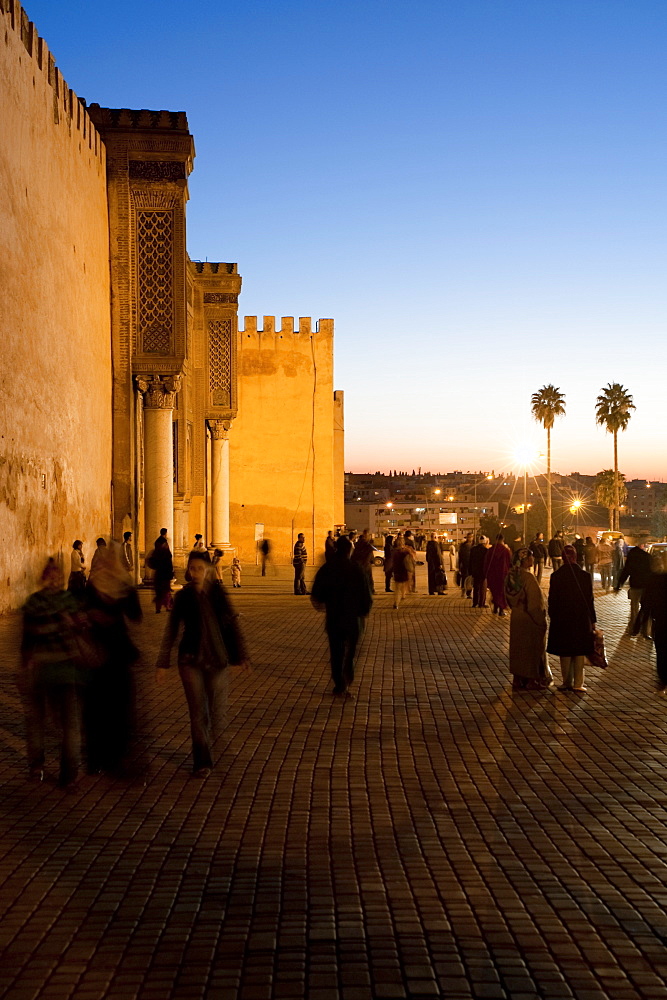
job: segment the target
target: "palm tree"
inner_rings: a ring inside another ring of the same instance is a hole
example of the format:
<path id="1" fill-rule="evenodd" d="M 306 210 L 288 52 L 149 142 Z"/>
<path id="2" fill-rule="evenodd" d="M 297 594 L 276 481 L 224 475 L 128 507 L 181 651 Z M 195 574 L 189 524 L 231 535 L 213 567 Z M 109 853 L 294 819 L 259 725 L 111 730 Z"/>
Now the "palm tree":
<path id="1" fill-rule="evenodd" d="M 607 432 L 613 434 L 614 454 L 615 500 L 613 521 L 615 530 L 619 530 L 620 520 L 620 484 L 618 470 L 618 449 L 617 442 L 618 432 L 626 429 L 631 415 L 630 411 L 635 409 L 632 398 L 622 385 L 618 383 L 609 383 L 601 392 L 596 401 L 596 422 L 604 427 Z"/>
<path id="2" fill-rule="evenodd" d="M 565 397 L 559 389 L 550 384 L 532 395 L 531 404 L 533 416 L 547 430 L 547 541 L 553 536 L 552 513 L 551 480 L 551 430 L 557 416 L 565 415 Z"/>
<path id="3" fill-rule="evenodd" d="M 610 530 L 614 531 L 614 512 L 617 505 L 624 501 L 627 495 L 624 475 L 615 473 L 613 469 L 608 469 L 597 473 L 595 484 L 595 491 L 596 503 L 609 509 Z"/>

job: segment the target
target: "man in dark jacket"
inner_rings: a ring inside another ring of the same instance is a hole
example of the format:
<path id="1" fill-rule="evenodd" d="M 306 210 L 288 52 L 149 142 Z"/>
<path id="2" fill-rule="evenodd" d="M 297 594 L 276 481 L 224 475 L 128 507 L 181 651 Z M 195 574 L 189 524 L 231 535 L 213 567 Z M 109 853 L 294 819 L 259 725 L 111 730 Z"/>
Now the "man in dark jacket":
<path id="1" fill-rule="evenodd" d="M 564 543 L 562 531 L 557 531 L 548 544 L 548 554 L 551 561 L 553 571 L 557 570 L 562 566 L 563 560 L 563 555 Z"/>
<path id="2" fill-rule="evenodd" d="M 335 557 L 318 569 L 311 590 L 311 602 L 317 611 L 326 610 L 325 628 L 329 642 L 332 679 L 334 683 L 334 695 L 345 695 L 354 678 L 355 657 L 358 645 L 363 633 L 364 621 L 371 609 L 372 599 L 367 577 L 360 565 L 349 560 L 352 548 L 349 538 L 342 536 L 338 541 Z"/>
<path id="3" fill-rule="evenodd" d="M 635 634 L 634 628 L 638 618 L 643 591 L 649 580 L 651 573 L 651 559 L 643 542 L 629 550 L 625 564 L 619 576 L 617 585 L 613 592 L 617 594 L 625 582 L 629 580 L 630 618 L 627 632 L 631 635 Z M 642 621 L 642 635 L 647 636 L 647 622 Z"/>
<path id="4" fill-rule="evenodd" d="M 544 566 L 548 554 L 547 548 L 544 543 L 544 536 L 542 532 L 537 532 L 534 539 L 530 543 L 529 547 L 534 559 L 534 573 L 539 584 L 542 578 Z"/>
<path id="5" fill-rule="evenodd" d="M 596 618 L 591 575 L 579 567 L 576 561 L 576 552 L 573 546 L 567 545 L 564 549 L 564 562 L 560 569 L 551 575 L 548 600 L 548 609 L 550 622 L 547 646 L 547 652 L 560 658 L 562 677 L 561 690 L 586 691 L 584 680 L 584 658 L 592 654 L 594 649 L 594 630 Z"/>

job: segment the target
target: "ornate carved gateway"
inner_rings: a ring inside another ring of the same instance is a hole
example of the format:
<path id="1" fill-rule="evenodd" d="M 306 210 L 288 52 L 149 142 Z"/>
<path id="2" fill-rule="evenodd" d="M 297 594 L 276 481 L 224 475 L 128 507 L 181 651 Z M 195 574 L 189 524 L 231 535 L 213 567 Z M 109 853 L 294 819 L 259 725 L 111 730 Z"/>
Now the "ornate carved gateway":
<path id="1" fill-rule="evenodd" d="M 112 299 L 114 457 L 114 485 L 113 530 L 118 538 L 125 527 L 144 522 L 146 539 L 154 538 L 162 526 L 173 536 L 173 498 L 167 496 L 164 480 L 172 484 L 174 476 L 172 415 L 187 367 L 187 329 L 185 212 L 188 176 L 192 168 L 194 145 L 184 113 L 105 109 L 93 104 L 89 114 L 101 133 L 107 149 L 107 169 Z"/>

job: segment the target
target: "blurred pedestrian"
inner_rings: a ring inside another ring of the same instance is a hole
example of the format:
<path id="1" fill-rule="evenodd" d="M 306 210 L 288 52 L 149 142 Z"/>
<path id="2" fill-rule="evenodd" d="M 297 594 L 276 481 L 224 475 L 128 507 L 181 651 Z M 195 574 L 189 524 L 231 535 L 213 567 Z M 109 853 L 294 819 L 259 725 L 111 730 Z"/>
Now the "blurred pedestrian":
<path id="1" fill-rule="evenodd" d="M 334 558 L 336 550 L 336 540 L 334 537 L 333 532 L 331 529 L 327 534 L 324 545 L 325 561 L 329 561 Z"/>
<path id="2" fill-rule="evenodd" d="M 114 544 L 100 549 L 96 568 L 87 586 L 85 606 L 90 627 L 90 636 L 96 652 L 94 662 L 88 665 L 83 693 L 83 722 L 88 773 L 95 774 L 101 771 L 118 775 L 125 773 L 133 737 L 136 731 L 134 666 L 140 654 L 130 637 L 127 622 L 141 622 L 142 613 L 137 592 L 116 551 Z"/>
<path id="3" fill-rule="evenodd" d="M 73 787 L 77 779 L 81 746 L 79 687 L 81 679 L 80 660 L 75 638 L 80 611 L 74 592 L 65 591 L 61 570 L 53 559 L 49 559 L 41 576 L 42 588 L 29 597 L 23 607 L 23 628 L 18 686 L 26 709 L 28 763 L 31 777 L 39 781 L 43 780 L 45 763 L 45 733 L 47 714 L 51 714 L 60 730 L 61 743 L 59 785 L 63 788 Z"/>
<path id="4" fill-rule="evenodd" d="M 358 564 L 365 574 L 371 593 L 374 593 L 374 584 L 372 574 L 372 568 L 375 551 L 370 539 L 368 529 L 364 529 L 357 540 L 351 555 L 351 561 Z"/>
<path id="5" fill-rule="evenodd" d="M 412 580 L 415 574 L 415 561 L 412 548 L 402 543 L 398 546 L 394 546 L 392 553 L 392 570 L 394 582 L 394 601 L 393 608 L 397 610 L 401 602 L 412 589 Z"/>
<path id="6" fill-rule="evenodd" d="M 470 555 L 473 545 L 474 536 L 472 532 L 468 532 L 465 537 L 459 548 L 458 555 L 458 570 L 461 592 L 461 597 L 471 598 L 472 594 L 472 579 L 470 579 L 469 563 Z"/>
<path id="7" fill-rule="evenodd" d="M 566 544 L 563 555 L 564 561 L 562 567 L 551 575 L 548 602 L 548 610 L 550 621 L 547 646 L 548 653 L 559 657 L 562 677 L 561 690 L 572 690 L 576 692 L 585 692 L 584 659 L 594 653 L 594 630 L 596 619 L 591 574 L 578 566 L 574 547 Z"/>
<path id="8" fill-rule="evenodd" d="M 294 547 L 293 554 L 294 580 L 294 595 L 303 595 L 307 594 L 305 579 L 305 568 L 307 561 L 307 551 L 305 543 L 305 534 L 299 533 Z"/>
<path id="9" fill-rule="evenodd" d="M 207 551 L 206 546 L 204 542 L 202 534 L 198 533 L 194 535 L 195 541 L 193 547 L 193 551 L 203 552 Z"/>
<path id="10" fill-rule="evenodd" d="M 580 568 L 584 568 L 585 564 L 585 543 L 583 538 L 577 534 L 573 543 L 573 547 L 575 548 L 576 556 L 576 561 Z"/>
<path id="11" fill-rule="evenodd" d="M 648 582 L 651 575 L 651 558 L 643 542 L 629 549 L 625 564 L 619 576 L 618 583 L 614 591 L 616 595 L 625 582 L 629 581 L 630 617 L 626 633 L 633 636 L 639 633 L 634 630 L 637 624 L 641 625 L 642 634 L 646 635 L 646 622 L 639 619 L 640 606 L 644 589 Z"/>
<path id="12" fill-rule="evenodd" d="M 586 536 L 584 547 L 584 570 L 590 574 L 592 583 L 594 583 L 595 571 L 598 561 L 598 549 L 597 545 L 591 536 Z"/>
<path id="13" fill-rule="evenodd" d="M 643 589 L 641 604 L 641 611 L 651 623 L 652 633 L 656 654 L 657 682 L 658 693 L 662 695 L 667 694 L 667 574 L 664 563 L 655 567 Z"/>
<path id="14" fill-rule="evenodd" d="M 240 560 L 237 555 L 232 558 L 231 570 L 232 588 L 241 588 L 241 576 L 242 568 Z"/>
<path id="15" fill-rule="evenodd" d="M 91 561 L 90 570 L 90 574 L 91 578 L 95 572 L 100 560 L 101 554 L 103 555 L 107 545 L 106 541 L 104 537 L 99 537 L 96 541 L 96 548 Z"/>
<path id="16" fill-rule="evenodd" d="M 218 548 L 216 548 L 213 555 L 212 564 L 216 579 L 222 583 L 223 578 L 223 551 Z"/>
<path id="17" fill-rule="evenodd" d="M 486 552 L 484 564 L 484 575 L 492 595 L 493 613 L 502 616 L 506 616 L 507 603 L 504 589 L 505 579 L 512 563 L 512 557 L 509 547 L 505 544 L 503 534 L 498 533 L 494 543 Z"/>
<path id="18" fill-rule="evenodd" d="M 70 561 L 71 569 L 68 581 L 68 590 L 78 597 L 82 597 L 85 590 L 86 582 L 86 565 L 82 547 L 82 541 L 78 539 L 73 542 Z"/>
<path id="19" fill-rule="evenodd" d="M 530 551 L 533 556 L 533 571 L 538 583 L 541 583 L 545 563 L 548 557 L 548 550 L 544 543 L 544 532 L 538 531 L 529 546 Z"/>
<path id="20" fill-rule="evenodd" d="M 352 547 L 348 539 L 343 536 L 338 541 L 335 557 L 324 564 L 317 572 L 311 590 L 311 601 L 316 610 L 326 610 L 325 629 L 329 640 L 331 671 L 335 695 L 345 695 L 355 676 L 355 658 L 359 642 L 363 634 L 365 620 L 372 606 L 372 598 L 367 576 L 360 563 L 355 563 L 350 559 Z"/>
<path id="21" fill-rule="evenodd" d="M 156 678 L 160 683 L 171 664 L 171 651 L 182 629 L 178 650 L 178 667 L 188 706 L 191 726 L 193 775 L 203 779 L 209 775 L 213 766 L 212 753 L 213 743 L 222 726 L 227 700 L 227 666 L 232 665 L 250 666 L 244 639 L 236 615 L 223 586 L 210 572 L 210 566 L 201 553 L 191 552 L 188 561 L 190 580 L 176 595 L 156 665 Z"/>
<path id="22" fill-rule="evenodd" d="M 598 564 L 602 589 L 608 593 L 611 588 L 612 564 L 613 551 L 611 543 L 603 537 L 598 544 L 597 548 L 598 560 Z"/>
<path id="23" fill-rule="evenodd" d="M 487 584 L 485 574 L 485 567 L 486 553 L 490 547 L 490 543 L 488 537 L 482 534 L 479 538 L 478 542 L 473 547 L 470 554 L 469 566 L 470 574 L 473 580 L 473 598 L 472 607 L 483 608 L 489 607 L 486 602 L 487 592 Z"/>
<path id="24" fill-rule="evenodd" d="M 619 585 L 618 582 L 625 563 L 625 550 L 622 538 L 616 538 L 613 544 L 612 551 L 612 589 L 617 590 Z"/>
<path id="25" fill-rule="evenodd" d="M 394 542 L 394 538 L 392 534 L 386 534 L 384 542 L 384 565 L 383 567 L 385 579 L 385 592 L 392 593 L 391 585 L 392 571 L 392 554 Z"/>
<path id="26" fill-rule="evenodd" d="M 410 529 L 406 529 L 403 536 L 403 545 L 410 549 L 412 556 L 414 569 L 413 569 L 410 580 L 410 590 L 412 593 L 416 593 L 416 568 L 417 562 L 416 549 L 412 531 Z"/>
<path id="27" fill-rule="evenodd" d="M 266 569 L 270 560 L 271 552 L 271 544 L 269 539 L 263 538 L 259 544 L 261 572 L 261 576 L 266 576 Z"/>
<path id="28" fill-rule="evenodd" d="M 522 548 L 515 554 L 512 567 L 507 575 L 505 583 L 505 596 L 511 610 L 509 652 L 510 672 L 513 677 L 512 688 L 520 690 L 535 690 L 549 687 L 553 680 L 546 653 L 546 633 L 547 629 L 545 599 L 537 577 L 532 571 L 535 557 L 528 548 Z"/>

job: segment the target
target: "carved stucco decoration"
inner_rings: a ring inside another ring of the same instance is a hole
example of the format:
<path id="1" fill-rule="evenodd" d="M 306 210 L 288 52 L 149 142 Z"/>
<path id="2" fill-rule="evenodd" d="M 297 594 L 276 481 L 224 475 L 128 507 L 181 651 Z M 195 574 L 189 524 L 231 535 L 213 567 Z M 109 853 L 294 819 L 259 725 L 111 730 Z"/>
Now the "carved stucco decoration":
<path id="1" fill-rule="evenodd" d="M 137 212 L 137 238 L 139 313 L 139 327 L 143 353 L 169 354 L 171 349 L 174 318 L 173 285 L 173 253 L 174 219 L 172 211 L 150 211 L 142 210 Z"/>
<path id="2" fill-rule="evenodd" d="M 233 293 L 209 292 L 204 292 L 204 304 L 238 304 L 238 295 Z"/>
<path id="3" fill-rule="evenodd" d="M 185 163 L 176 161 L 138 160 L 129 160 L 129 177 L 133 180 L 143 180 L 151 182 L 164 181 L 176 182 L 186 180 Z"/>
<path id="4" fill-rule="evenodd" d="M 231 403 L 232 383 L 232 321 L 228 318 L 217 320 L 210 320 L 208 324 L 209 374 L 209 388 L 212 405 L 229 407 Z"/>

